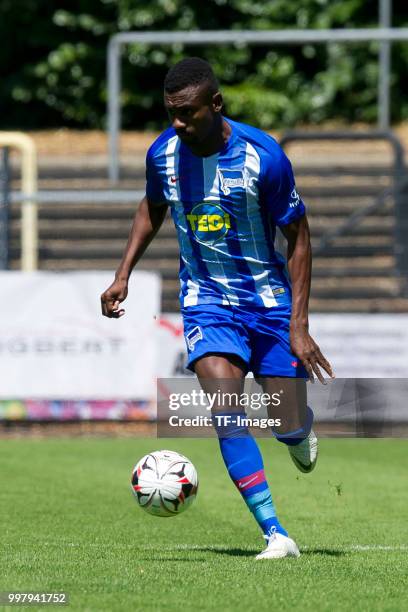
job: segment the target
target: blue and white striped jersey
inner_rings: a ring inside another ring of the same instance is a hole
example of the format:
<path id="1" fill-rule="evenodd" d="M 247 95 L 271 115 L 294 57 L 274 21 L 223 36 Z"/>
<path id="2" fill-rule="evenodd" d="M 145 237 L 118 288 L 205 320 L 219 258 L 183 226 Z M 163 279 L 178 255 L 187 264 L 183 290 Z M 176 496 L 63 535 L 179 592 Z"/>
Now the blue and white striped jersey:
<path id="1" fill-rule="evenodd" d="M 152 204 L 169 204 L 177 231 L 180 247 L 181 306 L 186 307 L 200 304 L 249 305 L 271 307 L 291 303 L 291 289 L 285 270 L 285 260 L 274 249 L 276 226 L 287 225 L 305 214 L 304 204 L 297 193 L 290 163 L 277 142 L 259 129 L 227 119 L 232 129 L 231 136 L 220 152 L 207 157 L 197 157 L 178 137 L 172 127 L 164 131 L 150 147 L 146 157 L 147 197 Z"/>

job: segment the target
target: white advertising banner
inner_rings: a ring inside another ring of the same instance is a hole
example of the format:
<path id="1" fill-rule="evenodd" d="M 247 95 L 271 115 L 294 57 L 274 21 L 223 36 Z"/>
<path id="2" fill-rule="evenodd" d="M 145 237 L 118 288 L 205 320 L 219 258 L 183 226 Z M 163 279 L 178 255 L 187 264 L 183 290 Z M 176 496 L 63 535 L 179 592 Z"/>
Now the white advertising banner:
<path id="1" fill-rule="evenodd" d="M 27 273 L 15 272 L 0 272 L 2 299 L 0 303 L 0 399 L 21 398 L 48 398 L 115 399 L 128 398 L 143 399 L 155 397 L 156 347 L 155 334 L 160 303 L 160 280 L 157 275 L 146 272 L 135 272 L 131 278 L 128 297 L 124 305 L 127 314 L 119 319 L 109 319 L 101 315 L 100 294 L 112 283 L 112 272 L 72 272 L 62 273 L 40 272 Z"/>
<path id="2" fill-rule="evenodd" d="M 364 436 L 364 432 L 374 431 L 364 421 L 376 420 L 375 435 L 384 435 L 383 425 L 390 422 L 406 422 L 406 398 L 408 387 L 408 314 L 317 314 L 311 316 L 311 333 L 334 368 L 336 380 L 326 386 L 318 384 L 308 386 L 308 399 L 315 412 L 317 420 L 342 424 L 338 431 L 344 431 L 344 421 L 354 423 L 352 431 Z M 160 349 L 158 367 L 158 388 L 163 397 L 167 397 L 178 378 L 192 374 L 185 371 L 186 353 L 180 314 L 161 315 L 158 332 Z M 183 408 L 183 416 L 195 417 L 198 409 L 191 406 Z M 185 382 L 185 390 L 193 383 Z M 174 435 L 168 431 L 166 435 Z"/>
<path id="3" fill-rule="evenodd" d="M 310 331 L 323 352 L 331 363 L 338 378 L 408 378 L 408 314 L 317 314 L 311 316 Z"/>
<path id="4" fill-rule="evenodd" d="M 162 314 L 158 322 L 157 334 L 159 347 L 157 374 L 158 378 L 171 378 L 173 377 L 193 375 L 193 372 L 186 370 L 187 354 L 183 331 L 183 326 L 181 314 L 171 313 Z"/>
<path id="5" fill-rule="evenodd" d="M 310 332 L 333 367 L 337 378 L 408 378 L 408 315 L 402 314 L 315 314 L 310 317 Z M 160 350 L 158 368 L 158 377 L 168 378 L 184 374 L 183 369 L 186 355 L 181 316 L 174 314 L 161 315 L 158 334 Z"/>
<path id="6" fill-rule="evenodd" d="M 186 353 L 181 316 L 177 314 L 159 314 L 160 294 L 160 279 L 156 274 L 136 271 L 131 277 L 129 295 L 124 304 L 126 315 L 118 320 L 103 318 L 100 312 L 100 294 L 112 282 L 112 272 L 33 273 L 1 272 L 2 298 L 0 305 L 0 401 L 16 398 L 46 399 L 120 400 L 124 399 L 151 400 L 156 396 L 155 377 L 167 378 L 190 375 L 185 369 Z M 311 316 L 311 332 L 333 366 L 338 378 L 408 378 L 408 314 L 317 314 Z"/>

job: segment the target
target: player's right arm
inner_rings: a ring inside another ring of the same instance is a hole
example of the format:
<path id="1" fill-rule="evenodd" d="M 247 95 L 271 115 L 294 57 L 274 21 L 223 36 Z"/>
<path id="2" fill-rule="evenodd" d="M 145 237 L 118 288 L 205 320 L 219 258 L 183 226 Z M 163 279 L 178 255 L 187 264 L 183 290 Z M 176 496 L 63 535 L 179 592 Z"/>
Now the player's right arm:
<path id="1" fill-rule="evenodd" d="M 123 254 L 122 259 L 116 272 L 114 281 L 110 286 L 101 296 L 101 300 L 102 314 L 110 318 L 119 318 L 125 313 L 124 309 L 119 308 L 120 303 L 126 299 L 128 291 L 128 283 L 130 275 L 134 267 L 141 257 L 161 226 L 166 215 L 168 206 L 165 204 L 159 205 L 151 203 L 146 195 L 141 201 L 135 214 L 132 226 L 126 247 Z"/>

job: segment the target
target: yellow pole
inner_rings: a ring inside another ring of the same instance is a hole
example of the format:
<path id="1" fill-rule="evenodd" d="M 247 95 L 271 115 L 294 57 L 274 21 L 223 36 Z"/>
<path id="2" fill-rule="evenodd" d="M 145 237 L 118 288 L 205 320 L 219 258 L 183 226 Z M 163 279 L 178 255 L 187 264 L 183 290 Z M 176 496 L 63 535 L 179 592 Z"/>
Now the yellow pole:
<path id="1" fill-rule="evenodd" d="M 22 202 L 21 223 L 21 269 L 24 271 L 32 271 L 37 269 L 38 265 L 38 222 L 37 203 L 29 197 L 34 195 L 37 191 L 37 154 L 35 144 L 32 138 L 25 134 L 18 132 L 0 132 L 0 147 L 4 146 L 16 148 L 20 150 L 22 157 L 21 173 L 22 193 L 28 198 Z"/>

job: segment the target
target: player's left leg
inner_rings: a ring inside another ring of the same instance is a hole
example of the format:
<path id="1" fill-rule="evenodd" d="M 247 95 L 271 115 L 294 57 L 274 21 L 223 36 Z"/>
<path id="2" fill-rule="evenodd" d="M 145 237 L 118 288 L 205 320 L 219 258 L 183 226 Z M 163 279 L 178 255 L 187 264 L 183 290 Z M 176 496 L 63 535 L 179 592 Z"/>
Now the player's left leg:
<path id="1" fill-rule="evenodd" d="M 252 353 L 250 366 L 263 390 L 271 396 L 275 393 L 280 393 L 281 402 L 279 406 L 270 405 L 268 410 L 269 418 L 279 418 L 281 422 L 280 427 L 273 430 L 275 437 L 280 441 L 288 446 L 289 453 L 297 468 L 303 472 L 310 472 L 315 467 L 317 458 L 317 439 L 312 429 L 313 419 L 313 412 L 307 405 L 306 382 L 308 378 L 308 372 L 291 351 L 289 330 L 290 316 L 290 306 L 281 306 L 267 309 L 255 309 L 251 314 L 251 339 Z"/>
<path id="2" fill-rule="evenodd" d="M 291 458 L 298 469 L 305 473 L 311 472 L 316 465 L 318 454 L 318 443 L 317 438 L 312 428 L 313 420 L 313 412 L 307 404 L 307 397 L 306 380 L 302 378 L 278 377 L 263 377 L 258 379 L 264 392 L 271 396 L 278 393 L 281 401 L 278 406 L 268 404 L 268 417 L 280 420 L 280 427 L 272 429 L 274 436 L 281 442 L 287 445 Z"/>

